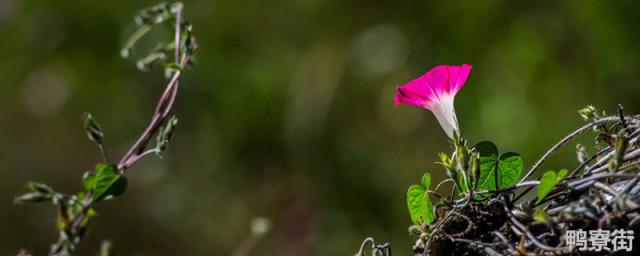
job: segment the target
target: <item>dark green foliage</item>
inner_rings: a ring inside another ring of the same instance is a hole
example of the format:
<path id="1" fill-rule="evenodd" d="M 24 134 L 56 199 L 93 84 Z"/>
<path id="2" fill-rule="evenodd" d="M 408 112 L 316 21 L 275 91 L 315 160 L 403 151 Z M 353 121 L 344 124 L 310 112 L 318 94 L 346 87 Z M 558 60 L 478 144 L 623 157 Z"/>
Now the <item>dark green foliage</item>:
<path id="1" fill-rule="evenodd" d="M 487 190 L 502 189 L 514 184 L 519 178 L 523 168 L 523 161 L 521 156 L 516 153 L 510 152 L 503 154 L 498 158 L 498 151 L 496 146 L 492 142 L 484 141 L 473 147 L 480 153 L 479 164 L 480 173 L 476 188 L 482 190 Z"/>
<path id="2" fill-rule="evenodd" d="M 491 194 L 485 192 L 511 187 L 516 183 L 523 169 L 523 160 L 519 154 L 511 152 L 500 155 L 496 145 L 488 141 L 483 141 L 470 148 L 467 147 L 466 140 L 456 134 L 454 138 L 456 150 L 451 157 L 443 153 L 440 154 L 440 164 L 444 166 L 446 171 L 458 190 L 460 198 L 467 198 L 466 202 L 477 201 L 482 202 L 491 198 Z M 428 173 L 423 176 L 421 185 L 411 185 L 407 194 L 407 203 L 412 222 L 416 225 L 431 224 L 435 218 L 433 205 L 429 197 L 429 192 L 431 180 Z M 483 191 L 482 195 L 473 193 Z"/>
<path id="3" fill-rule="evenodd" d="M 436 218 L 428 225 L 415 225 L 410 227 L 410 233 L 420 235 L 413 248 L 415 253 L 421 255 L 459 255 L 463 254 L 498 255 L 524 254 L 539 255 L 547 254 L 562 255 L 572 255 L 579 251 L 567 243 L 564 236 L 568 230 L 606 230 L 633 229 L 640 221 L 638 214 L 638 169 L 640 130 L 640 115 L 625 116 L 619 106 L 619 116 L 600 116 L 594 107 L 588 107 L 578 112 L 588 123 L 567 135 L 549 149 L 526 173 L 527 179 L 519 180 L 523 167 L 522 157 L 516 153 L 500 154 L 494 143 L 483 141 L 468 150 L 462 138 L 455 143 L 456 150 L 450 158 L 441 154 L 440 158 L 449 173 L 456 172 L 457 177 L 469 174 L 469 182 L 453 182 L 462 191 L 457 198 L 434 194 L 441 199 L 430 212 L 438 213 Z M 538 178 L 533 178 L 537 169 L 551 154 L 583 132 L 590 130 L 596 131 L 596 149 L 594 155 L 589 155 L 583 146 L 576 146 L 579 166 L 570 173 L 567 169 L 546 172 Z M 410 188 L 410 196 L 419 199 L 421 188 L 415 185 Z M 529 199 L 525 196 L 533 189 L 537 189 L 537 198 Z"/>
<path id="4" fill-rule="evenodd" d="M 83 179 L 84 188 L 91 194 L 94 201 L 98 201 L 107 200 L 120 195 L 125 192 L 127 185 L 127 179 L 118 173 L 115 165 L 98 164 L 95 170 L 85 172 Z"/>

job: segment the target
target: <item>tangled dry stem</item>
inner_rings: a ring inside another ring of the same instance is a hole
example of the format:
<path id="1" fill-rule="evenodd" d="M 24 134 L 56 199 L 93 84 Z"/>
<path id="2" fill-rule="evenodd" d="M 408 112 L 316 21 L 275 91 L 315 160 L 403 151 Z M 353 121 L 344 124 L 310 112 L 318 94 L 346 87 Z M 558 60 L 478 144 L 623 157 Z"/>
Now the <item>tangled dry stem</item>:
<path id="1" fill-rule="evenodd" d="M 583 253 L 567 245 L 564 236 L 567 230 L 592 230 L 596 229 L 611 230 L 621 229 L 632 230 L 637 234 L 640 228 L 640 115 L 626 116 L 621 115 L 598 118 L 571 133 L 550 148 L 523 176 L 520 181 L 508 188 L 490 191 L 475 191 L 476 195 L 490 195 L 489 199 L 478 202 L 469 196 L 455 200 L 437 194 L 438 188 L 428 192 L 444 202 L 436 206 L 436 221 L 430 225 L 411 226 L 410 232 L 420 236 L 413 247 L 414 255 L 571 255 Z M 587 157 L 540 202 L 529 193 L 540 185 L 540 178 L 530 179 L 548 158 L 579 135 L 603 125 L 610 125 L 613 129 L 607 130 L 609 143 L 592 155 Z M 536 208 L 540 208 L 546 213 L 545 221 L 535 217 Z M 622 150 L 616 147 L 616 140 L 624 139 L 629 143 Z M 635 238 L 633 247 L 640 248 L 639 241 Z M 614 159 L 620 160 L 616 165 L 610 164 Z"/>
<path id="2" fill-rule="evenodd" d="M 567 230 L 581 229 L 586 230 L 600 229 L 609 230 L 622 229 L 638 231 L 640 224 L 640 146 L 638 142 L 640 131 L 640 123 L 639 116 L 612 116 L 598 119 L 582 127 L 565 137 L 541 157 L 517 184 L 505 189 L 490 191 L 478 191 L 479 194 L 492 194 L 492 198 L 482 203 L 470 203 L 467 197 L 441 205 L 436 211 L 440 217 L 432 225 L 420 227 L 426 232 L 417 240 L 413 249 L 416 255 L 566 255 L 579 253 L 575 249 L 567 246 L 564 236 Z M 519 201 L 527 193 L 538 186 L 541 182 L 529 179 L 547 158 L 572 139 L 597 125 L 606 123 L 625 129 L 624 133 L 629 141 L 628 146 L 621 152 L 616 151 L 615 142 L 598 151 L 583 162 L 558 184 L 546 198 L 539 203 L 536 199 Z M 534 219 L 536 207 L 541 207 L 548 216 L 546 222 Z M 609 162 L 619 154 L 623 161 L 613 168 Z"/>

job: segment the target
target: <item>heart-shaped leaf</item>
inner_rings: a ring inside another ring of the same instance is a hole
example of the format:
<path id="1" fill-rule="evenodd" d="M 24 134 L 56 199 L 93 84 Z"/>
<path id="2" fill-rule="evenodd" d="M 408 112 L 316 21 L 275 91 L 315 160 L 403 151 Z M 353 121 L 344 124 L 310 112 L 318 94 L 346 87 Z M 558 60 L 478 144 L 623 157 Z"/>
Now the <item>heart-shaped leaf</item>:
<path id="1" fill-rule="evenodd" d="M 500 189 L 508 187 L 516 183 L 519 178 L 523 168 L 523 160 L 521 156 L 517 153 L 511 152 L 507 152 L 509 153 L 502 154 L 500 158 L 498 163 L 499 185 Z"/>
<path id="2" fill-rule="evenodd" d="M 427 192 L 430 186 L 430 174 L 427 173 L 423 176 L 421 185 L 412 185 L 409 189 L 407 193 L 407 203 L 412 222 L 417 225 L 424 223 L 428 224 L 432 223 L 434 219 L 432 203 Z"/>
<path id="3" fill-rule="evenodd" d="M 497 158 L 498 152 L 497 146 L 493 143 L 489 141 L 484 141 L 477 143 L 473 148 L 474 151 L 479 152 L 480 156 L 489 156 L 493 155 Z"/>
<path id="4" fill-rule="evenodd" d="M 477 182 L 477 189 L 484 190 L 492 190 L 505 188 L 514 184 L 518 179 L 523 168 L 523 161 L 521 156 L 517 153 L 509 152 L 502 155 L 498 158 L 498 151 L 496 146 L 492 142 L 484 141 L 477 144 L 474 148 L 480 155 L 479 163 L 480 161 L 480 176 Z"/>

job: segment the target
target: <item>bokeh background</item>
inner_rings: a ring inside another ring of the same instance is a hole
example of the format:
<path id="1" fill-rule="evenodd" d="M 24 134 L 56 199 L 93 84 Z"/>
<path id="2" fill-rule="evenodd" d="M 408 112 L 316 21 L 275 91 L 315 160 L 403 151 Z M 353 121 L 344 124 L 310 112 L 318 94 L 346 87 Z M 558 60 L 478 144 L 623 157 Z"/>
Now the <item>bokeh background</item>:
<path id="1" fill-rule="evenodd" d="M 451 150 L 432 113 L 414 107 L 393 105 L 394 86 L 408 81 L 436 65 L 469 63 L 475 65 L 466 85 L 457 96 L 456 107 L 462 130 L 470 141 L 493 140 L 503 152 L 516 151 L 522 154 L 528 167 L 549 147 L 582 123 L 575 111 L 589 103 L 614 113 L 619 102 L 629 112 L 640 113 L 638 74 L 640 70 L 640 1 L 414 1 L 315 0 L 259 1 L 214 0 L 210 1 L 186 1 L 186 18 L 192 22 L 200 46 L 196 66 L 186 72 L 175 109 L 180 121 L 175 139 L 164 159 L 147 158 L 130 170 L 130 186 L 125 196 L 98 206 L 98 216 L 78 254 L 92 256 L 102 239 L 111 239 L 119 255 L 229 255 L 249 236 L 251 220 L 257 216 L 269 217 L 274 227 L 254 248 L 252 255 L 352 255 L 366 236 L 391 242 L 397 255 L 409 253 L 413 237 L 406 232 L 410 222 L 405 203 L 406 189 L 429 170 L 437 181 L 443 179 L 443 169 L 435 164 L 436 153 Z M 165 81 L 160 68 L 147 73 L 136 71 L 134 61 L 119 58 L 119 48 L 133 28 L 131 19 L 138 9 L 157 3 L 153 1 L 82 1 L 0 0 L 0 255 L 14 255 L 21 247 L 43 254 L 57 237 L 54 226 L 55 208 L 47 205 L 13 205 L 13 198 L 28 180 L 43 181 L 69 194 L 81 189 L 81 175 L 101 159 L 98 149 L 87 140 L 80 121 L 81 112 L 92 112 L 105 131 L 108 154 L 116 161 L 146 126 Z M 574 148 L 570 145 L 547 162 L 543 170 L 576 166 Z M 170 30 L 156 32 L 155 37 L 167 36 Z M 586 136 L 577 141 L 590 144 L 593 139 Z"/>

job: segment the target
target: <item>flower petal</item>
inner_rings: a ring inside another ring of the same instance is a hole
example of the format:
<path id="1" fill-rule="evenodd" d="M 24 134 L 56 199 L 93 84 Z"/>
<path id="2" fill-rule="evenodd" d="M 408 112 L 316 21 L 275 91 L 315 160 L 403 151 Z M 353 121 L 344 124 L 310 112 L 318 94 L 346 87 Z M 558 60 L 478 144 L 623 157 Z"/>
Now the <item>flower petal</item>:
<path id="1" fill-rule="evenodd" d="M 453 138 L 454 131 L 458 131 L 458 123 L 454 107 L 454 95 L 446 94 L 441 97 L 439 101 L 435 101 L 430 103 L 432 107 L 431 110 L 434 115 L 441 126 L 449 138 Z"/>
<path id="2" fill-rule="evenodd" d="M 463 64 L 460 66 L 449 66 L 449 85 L 448 83 L 449 92 L 453 95 L 457 94 L 458 91 L 462 88 L 466 81 L 469 75 L 472 65 L 467 64 Z"/>
<path id="3" fill-rule="evenodd" d="M 394 101 L 395 105 L 404 104 L 408 104 L 417 106 L 423 108 L 430 108 L 429 104 L 428 103 L 429 101 L 418 94 L 409 89 L 398 86 L 397 88 L 396 86 L 397 93 L 394 98 Z"/>
<path id="4" fill-rule="evenodd" d="M 444 94 L 449 94 L 448 80 L 449 82 L 449 66 L 445 65 L 441 65 L 436 67 L 435 67 L 430 70 L 422 76 L 423 79 L 428 86 L 429 87 L 428 91 L 430 91 L 438 97 Z"/>
<path id="5" fill-rule="evenodd" d="M 428 80 L 426 80 L 424 75 L 423 75 L 416 78 L 402 86 L 400 86 L 404 92 L 419 96 L 427 101 L 437 100 L 437 96 L 436 92 L 431 88 L 431 85 Z"/>
<path id="6" fill-rule="evenodd" d="M 457 93 L 464 85 L 469 75 L 472 66 L 468 64 L 463 64 L 459 66 L 442 65 L 433 68 L 421 76 L 413 80 L 402 86 L 396 87 L 397 93 L 394 98 L 395 105 L 402 104 L 408 104 L 413 105 L 431 110 L 447 135 L 452 138 L 454 132 L 458 130 L 458 123 L 454 108 L 454 98 Z"/>

